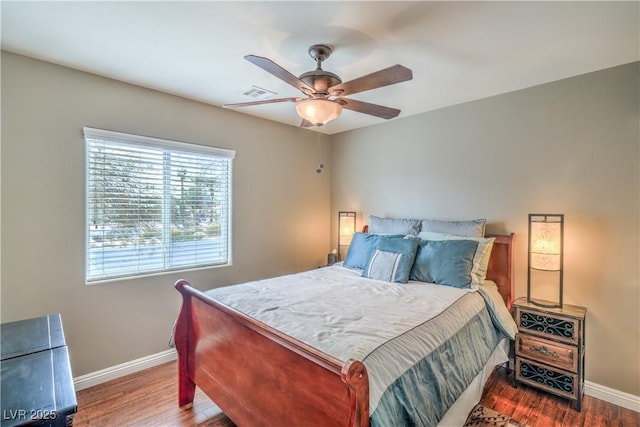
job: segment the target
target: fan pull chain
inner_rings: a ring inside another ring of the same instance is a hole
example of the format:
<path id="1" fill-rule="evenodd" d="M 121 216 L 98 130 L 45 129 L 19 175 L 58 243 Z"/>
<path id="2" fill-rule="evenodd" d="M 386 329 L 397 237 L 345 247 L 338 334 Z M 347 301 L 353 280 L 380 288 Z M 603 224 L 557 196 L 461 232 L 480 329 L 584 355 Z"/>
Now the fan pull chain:
<path id="1" fill-rule="evenodd" d="M 318 165 L 316 171 L 316 173 L 320 174 L 321 173 L 323 168 L 324 168 L 324 164 L 322 162 L 320 152 L 320 132 L 317 132 L 317 153 Z"/>

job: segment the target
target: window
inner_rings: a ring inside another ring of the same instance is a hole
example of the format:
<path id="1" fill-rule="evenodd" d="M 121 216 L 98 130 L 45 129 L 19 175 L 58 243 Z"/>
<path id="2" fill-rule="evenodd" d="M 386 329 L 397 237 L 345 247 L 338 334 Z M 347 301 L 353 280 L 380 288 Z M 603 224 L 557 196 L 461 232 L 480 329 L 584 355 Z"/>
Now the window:
<path id="1" fill-rule="evenodd" d="M 150 274 L 175 270 L 218 265 L 229 265 L 231 261 L 231 213 L 232 163 L 235 151 L 89 128 L 83 128 L 86 143 L 87 199 L 86 228 L 87 232 L 86 275 L 87 283 L 97 281 Z"/>

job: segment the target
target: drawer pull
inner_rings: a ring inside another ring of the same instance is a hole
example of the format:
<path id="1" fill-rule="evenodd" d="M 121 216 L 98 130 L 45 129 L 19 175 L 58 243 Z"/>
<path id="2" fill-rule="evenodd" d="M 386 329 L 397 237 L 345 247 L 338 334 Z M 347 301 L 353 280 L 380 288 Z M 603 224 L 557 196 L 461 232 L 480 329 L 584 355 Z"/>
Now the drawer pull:
<path id="1" fill-rule="evenodd" d="M 557 359 L 561 356 L 556 352 L 549 350 L 546 347 L 542 346 L 532 346 L 531 345 L 530 350 L 534 351 L 546 356 L 550 356 Z"/>

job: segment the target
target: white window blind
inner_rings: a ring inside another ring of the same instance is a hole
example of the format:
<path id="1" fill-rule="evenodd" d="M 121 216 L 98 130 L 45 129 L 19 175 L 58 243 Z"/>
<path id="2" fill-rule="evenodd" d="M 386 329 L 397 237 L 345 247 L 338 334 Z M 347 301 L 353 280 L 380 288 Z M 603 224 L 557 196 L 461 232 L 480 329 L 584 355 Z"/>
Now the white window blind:
<path id="1" fill-rule="evenodd" d="M 86 280 L 90 282 L 199 267 L 231 264 L 232 161 L 235 156 L 235 151 L 84 127 L 86 145 L 87 197 L 87 235 Z"/>

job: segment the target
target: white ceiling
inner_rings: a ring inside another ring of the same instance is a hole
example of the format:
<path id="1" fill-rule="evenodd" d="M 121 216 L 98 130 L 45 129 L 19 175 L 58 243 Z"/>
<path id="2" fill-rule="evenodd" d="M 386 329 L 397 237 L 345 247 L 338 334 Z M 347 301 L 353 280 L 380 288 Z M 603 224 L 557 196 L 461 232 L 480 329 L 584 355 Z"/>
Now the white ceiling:
<path id="1" fill-rule="evenodd" d="M 413 70 L 412 81 L 353 95 L 354 99 L 400 108 L 403 117 L 639 60 L 640 2 L 620 2 L 320 2 L 242 2 L 149 2 L 15 2 L 2 0 L 1 7 L 3 49 L 215 105 L 251 101 L 241 93 L 255 85 L 278 93 L 276 97 L 299 96 L 300 92 L 242 58 L 245 54 L 265 55 L 297 76 L 316 67 L 307 52 L 308 46 L 318 43 L 330 44 L 335 51 L 322 67 L 347 81 L 395 64 L 401 64 Z M 292 103 L 244 107 L 237 111 L 296 126 L 301 122 Z M 320 130 L 330 134 L 379 123 L 385 120 L 345 110 L 341 116 Z"/>

